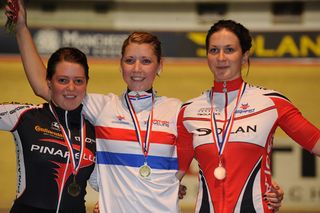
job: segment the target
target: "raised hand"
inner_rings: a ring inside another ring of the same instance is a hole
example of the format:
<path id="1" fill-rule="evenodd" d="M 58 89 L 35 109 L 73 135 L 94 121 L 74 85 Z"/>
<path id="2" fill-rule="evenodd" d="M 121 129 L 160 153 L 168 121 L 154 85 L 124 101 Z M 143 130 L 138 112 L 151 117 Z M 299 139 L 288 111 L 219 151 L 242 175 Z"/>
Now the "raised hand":
<path id="1" fill-rule="evenodd" d="M 26 26 L 26 11 L 25 9 L 23 0 L 7 0 L 7 3 L 5 7 L 5 14 L 7 17 L 7 21 L 5 25 L 5 27 L 6 31 L 11 32 L 16 32 L 20 28 Z"/>

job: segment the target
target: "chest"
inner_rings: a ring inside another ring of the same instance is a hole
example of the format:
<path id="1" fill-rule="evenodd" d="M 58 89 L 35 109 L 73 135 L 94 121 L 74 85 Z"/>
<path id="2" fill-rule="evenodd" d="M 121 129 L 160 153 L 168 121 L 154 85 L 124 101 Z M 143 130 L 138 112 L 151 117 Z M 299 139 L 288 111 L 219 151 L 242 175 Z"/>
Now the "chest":
<path id="1" fill-rule="evenodd" d="M 212 104 L 207 99 L 192 105 L 186 110 L 184 117 L 184 124 L 190 134 L 192 132 L 194 148 L 195 147 L 205 144 L 213 143 L 226 140 L 230 143 L 243 143 L 261 146 L 264 147 L 270 135 L 274 133 L 274 131 L 278 117 L 278 113 L 275 106 L 271 101 L 265 100 L 260 101 L 251 97 L 244 95 L 237 104 L 235 99 L 231 97 L 228 98 L 226 103 L 226 97 L 222 101 Z"/>
<path id="2" fill-rule="evenodd" d="M 16 137 L 15 138 L 17 145 L 21 150 L 25 158 L 34 159 L 34 160 L 39 159 L 48 161 L 65 162 L 70 154 L 71 153 L 77 157 L 75 158 L 80 158 L 81 152 L 84 152 L 86 156 L 94 161 L 95 151 L 95 136 L 94 129 L 91 125 L 87 123 L 83 136 L 81 136 L 81 128 L 75 126 L 69 129 L 65 129 L 66 135 L 68 137 L 64 137 L 60 127 L 57 121 L 45 111 L 39 111 L 34 113 L 30 113 L 23 116 L 19 122 L 18 127 L 14 133 Z"/>

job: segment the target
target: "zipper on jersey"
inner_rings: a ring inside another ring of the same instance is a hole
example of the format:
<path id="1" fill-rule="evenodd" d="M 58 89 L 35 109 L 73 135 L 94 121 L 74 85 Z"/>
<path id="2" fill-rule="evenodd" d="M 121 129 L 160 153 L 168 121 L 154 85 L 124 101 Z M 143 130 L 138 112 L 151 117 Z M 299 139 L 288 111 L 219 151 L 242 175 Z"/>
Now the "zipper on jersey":
<path id="1" fill-rule="evenodd" d="M 228 105 L 228 96 L 227 85 L 227 81 L 224 81 L 223 84 L 223 92 L 225 96 L 225 100 L 224 113 L 224 117 L 223 132 L 222 132 L 224 136 L 225 132 L 226 124 L 228 123 L 227 118 L 228 118 L 227 113 L 228 113 L 227 109 Z M 223 197 L 222 202 L 221 209 L 222 211 L 220 212 L 224 212 L 225 210 L 225 189 L 224 182 L 220 183 L 222 184 L 222 199 Z"/>
<path id="2" fill-rule="evenodd" d="M 225 130 L 227 122 L 227 118 L 228 118 L 227 114 L 228 98 L 227 83 L 225 80 L 223 83 L 223 91 L 225 98 L 224 114 L 224 118 L 222 130 L 222 134 L 220 135 L 224 135 L 225 134 Z"/>
<path id="3" fill-rule="evenodd" d="M 223 92 L 226 93 L 227 93 L 227 81 L 224 81 L 223 84 Z"/>

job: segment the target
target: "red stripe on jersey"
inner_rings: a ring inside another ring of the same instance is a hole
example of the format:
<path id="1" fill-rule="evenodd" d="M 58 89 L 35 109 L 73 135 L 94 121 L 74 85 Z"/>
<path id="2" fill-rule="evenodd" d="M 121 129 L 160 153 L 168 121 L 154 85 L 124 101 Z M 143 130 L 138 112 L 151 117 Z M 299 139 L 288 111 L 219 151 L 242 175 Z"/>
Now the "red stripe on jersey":
<path id="1" fill-rule="evenodd" d="M 96 138 L 112 140 L 123 141 L 129 141 L 136 142 L 137 140 L 136 132 L 133 130 L 123 129 L 119 128 L 105 127 L 101 126 L 97 126 L 95 127 L 96 133 Z M 150 134 L 150 142 L 153 143 L 166 144 L 171 145 L 175 145 L 176 141 L 176 139 L 175 135 L 164 132 L 156 131 L 152 131 Z M 143 140 L 144 140 L 146 133 L 146 131 L 142 131 L 142 136 Z"/>
<path id="2" fill-rule="evenodd" d="M 251 113 L 247 115 L 236 117 L 235 120 L 238 120 L 243 119 L 257 115 L 265 112 L 271 110 L 276 109 L 276 108 L 275 106 L 271 106 L 271 107 L 266 108 L 262 110 L 252 113 Z"/>
<path id="3" fill-rule="evenodd" d="M 238 120 L 243 119 L 257 115 L 273 109 L 277 109 L 276 108 L 275 106 L 271 106 L 271 107 L 266 108 L 262 110 L 252 113 L 251 113 L 247 115 L 236 117 L 235 120 Z M 210 121 L 210 119 L 208 118 L 191 117 L 186 117 L 182 119 L 184 120 L 183 121 L 191 120 L 202 121 Z M 223 120 L 219 120 L 219 119 L 216 121 L 220 122 L 224 122 Z"/>

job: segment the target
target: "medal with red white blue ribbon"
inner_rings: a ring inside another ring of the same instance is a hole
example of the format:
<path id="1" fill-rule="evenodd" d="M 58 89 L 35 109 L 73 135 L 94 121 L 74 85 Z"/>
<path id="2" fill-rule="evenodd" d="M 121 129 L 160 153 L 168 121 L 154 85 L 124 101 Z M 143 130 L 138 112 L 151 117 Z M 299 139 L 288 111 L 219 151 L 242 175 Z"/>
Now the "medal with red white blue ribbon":
<path id="1" fill-rule="evenodd" d="M 217 123 L 217 120 L 215 114 L 213 104 L 214 106 L 214 101 L 213 99 L 214 93 L 212 88 L 210 96 L 211 108 L 211 116 L 210 120 L 212 133 L 214 142 L 216 145 L 218 150 L 219 160 L 218 165 L 215 169 L 214 172 L 214 176 L 219 180 L 223 180 L 226 176 L 226 170 L 223 165 L 222 156 L 225 146 L 229 139 L 233 124 L 236 110 L 242 96 L 244 94 L 246 82 L 243 82 L 238 92 L 236 101 L 235 106 L 228 119 L 227 118 L 227 105 L 225 108 L 225 120 L 221 133 L 221 141 L 220 139 L 218 130 L 219 130 Z"/>
<path id="2" fill-rule="evenodd" d="M 51 102 L 49 105 L 50 110 L 54 116 L 59 125 L 61 131 L 65 142 L 66 142 L 68 149 L 72 165 L 73 181 L 68 187 L 68 192 L 71 196 L 75 197 L 79 195 L 81 191 L 81 189 L 80 185 L 76 182 L 76 178 L 75 178 L 80 168 L 81 162 L 83 158 L 84 154 L 85 141 L 86 135 L 86 126 L 82 114 L 81 115 L 80 139 L 80 156 L 77 164 L 76 161 L 76 155 L 72 146 L 70 129 L 69 131 L 67 120 L 66 122 L 67 130 L 68 130 L 68 134 L 67 135 L 66 131 L 60 122 L 57 114 L 54 109 L 51 105 Z"/>
<path id="3" fill-rule="evenodd" d="M 137 115 L 134 109 L 128 94 L 127 92 L 125 95 L 125 100 L 130 113 L 131 117 L 133 121 L 138 142 L 141 146 L 144 157 L 144 163 L 139 169 L 139 173 L 141 177 L 145 178 L 149 178 L 152 172 L 152 171 L 151 167 L 147 164 L 147 159 L 149 151 L 150 145 L 150 134 L 152 130 L 153 116 L 154 96 L 154 94 L 152 94 L 152 104 L 150 114 L 149 114 L 146 126 L 146 130 L 145 139 L 143 142 L 142 137 L 142 132 Z"/>

